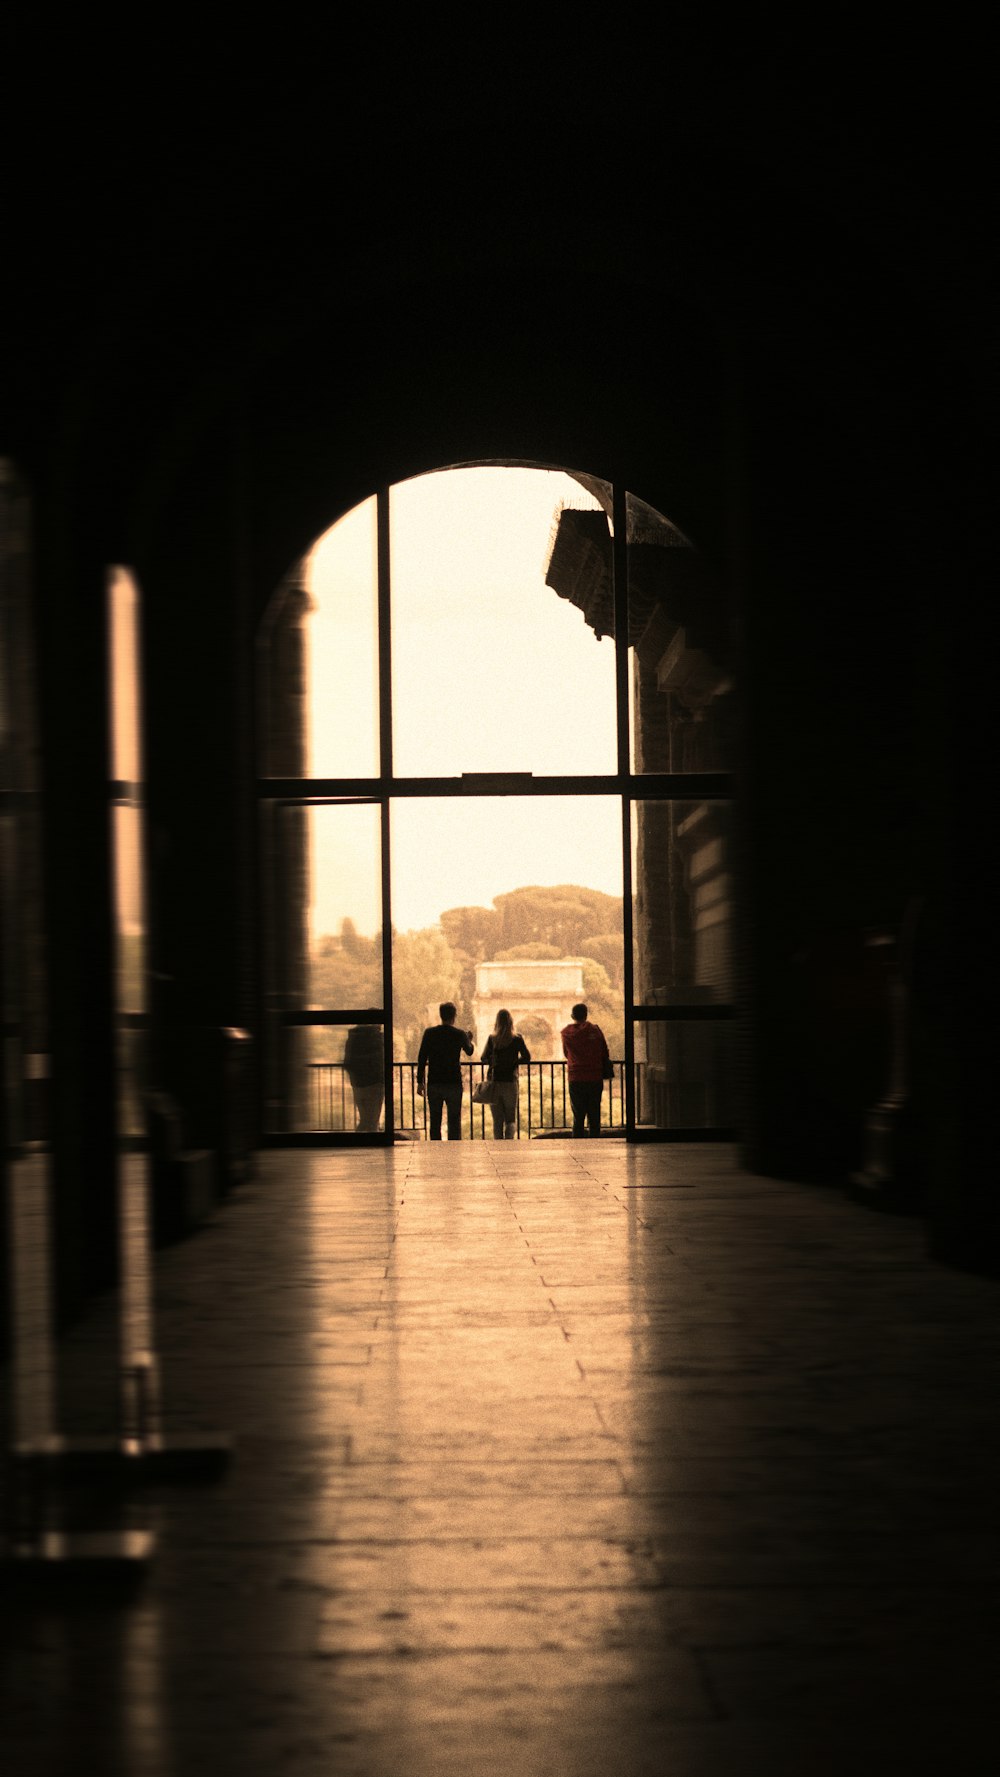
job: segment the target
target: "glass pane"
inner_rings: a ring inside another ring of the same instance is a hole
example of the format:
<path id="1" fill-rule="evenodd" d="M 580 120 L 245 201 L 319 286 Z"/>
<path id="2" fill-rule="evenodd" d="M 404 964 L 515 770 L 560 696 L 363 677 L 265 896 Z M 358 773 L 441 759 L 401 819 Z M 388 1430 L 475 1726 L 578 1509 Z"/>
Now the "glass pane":
<path id="1" fill-rule="evenodd" d="M 735 1054 L 736 1026 L 729 1021 L 635 1022 L 636 1125 L 664 1129 L 728 1129 L 735 1126 Z"/>
<path id="2" fill-rule="evenodd" d="M 139 704 L 141 685 L 139 622 L 139 590 L 134 578 L 126 569 L 117 567 L 108 571 L 109 638 L 111 683 L 110 712 L 110 735 L 111 745 L 110 776 L 115 780 L 138 784 L 143 778 L 142 746 Z"/>
<path id="3" fill-rule="evenodd" d="M 441 1002 L 455 1003 L 459 1028 L 473 1031 L 475 1060 L 479 1060 L 500 1009 L 509 1010 L 534 1062 L 562 1062 L 561 1032 L 575 1003 L 586 1002 L 616 1058 L 624 1054 L 621 805 L 616 796 L 546 797 L 400 799 L 392 803 L 394 1044 L 396 1062 L 415 1062 L 423 1029 L 438 1022 Z"/>
<path id="4" fill-rule="evenodd" d="M 147 1011 L 146 935 L 143 850 L 144 811 L 138 806 L 118 802 L 112 809 L 114 844 L 116 933 L 115 960 L 116 1002 L 119 1013 L 133 1015 Z"/>
<path id="5" fill-rule="evenodd" d="M 608 520 L 592 487 L 560 472 L 477 466 L 426 476 L 395 486 L 390 496 L 393 651 L 393 755 L 397 775 L 456 776 L 466 772 L 605 773 L 616 769 L 615 648 L 598 609 L 591 610 L 582 583 L 572 582 L 563 560 L 570 527 L 565 507 L 586 520 L 606 548 Z"/>
<path id="6" fill-rule="evenodd" d="M 114 966 L 118 1124 L 119 1137 L 128 1147 L 143 1140 L 146 1134 L 146 1054 L 148 1011 L 148 938 L 141 710 L 140 593 L 134 577 L 126 568 L 114 567 L 108 573 L 110 775 L 119 788 L 111 810 L 114 902 Z"/>
<path id="7" fill-rule="evenodd" d="M 379 735 L 376 499 L 372 498 L 353 510 L 319 540 L 307 560 L 305 585 L 310 602 L 307 630 L 308 735 L 307 774 L 320 777 L 377 775 L 379 768 Z"/>
<path id="8" fill-rule="evenodd" d="M 282 807 L 280 811 L 281 870 L 278 905 L 275 910 L 281 1005 L 285 1010 L 379 1008 L 382 1002 L 380 809 L 377 803 Z"/>
<path id="9" fill-rule="evenodd" d="M 379 772 L 377 553 L 376 500 L 372 497 L 354 509 L 323 535 L 273 598 L 261 631 L 260 663 L 264 721 L 263 774 L 286 777 L 372 777 Z"/>
<path id="10" fill-rule="evenodd" d="M 728 605 L 721 581 L 708 562 L 662 515 L 630 493 L 626 501 L 628 536 L 630 691 L 630 760 L 634 773 L 732 770 L 732 651 Z"/>
<path id="11" fill-rule="evenodd" d="M 373 1133 L 384 1130 L 384 1033 L 381 1025 L 365 1024 L 347 1027 L 335 1026 L 299 1029 L 294 1032 L 305 1077 L 305 1089 L 301 1094 L 299 1130 L 335 1133 Z"/>
<path id="12" fill-rule="evenodd" d="M 636 1005 L 690 1005 L 731 1002 L 733 992 L 732 939 L 732 889 L 729 858 L 730 807 L 729 803 L 646 800 L 632 804 L 634 1001 Z"/>
<path id="13" fill-rule="evenodd" d="M 281 805 L 265 810 L 264 846 L 271 891 L 268 910 L 269 984 L 267 1063 L 267 1127 L 272 1133 L 316 1128 L 311 1062 L 338 1059 L 327 1051 L 337 1032 L 287 1024 L 287 1014 L 311 1010 L 380 1010 L 382 1006 L 380 805 L 369 803 Z"/>
<path id="14" fill-rule="evenodd" d="M 111 861 L 114 915 L 114 984 L 120 1243 L 119 1329 L 122 1385 L 120 1424 L 125 1447 L 134 1449 L 148 1416 L 157 1413 L 151 1249 L 150 1155 L 149 1004 L 147 877 L 142 728 L 141 609 L 140 588 L 127 568 L 113 567 L 107 575 L 109 690 L 110 774 L 115 787 L 111 811 Z"/>
<path id="15" fill-rule="evenodd" d="M 144 811 L 139 807 L 118 801 L 112 809 L 115 886 L 115 931 L 114 948 L 118 1114 L 119 1135 L 132 1141 L 145 1135 L 146 1121 L 142 1094 L 146 1090 L 145 1055 L 148 1003 L 148 986 L 143 845 Z"/>

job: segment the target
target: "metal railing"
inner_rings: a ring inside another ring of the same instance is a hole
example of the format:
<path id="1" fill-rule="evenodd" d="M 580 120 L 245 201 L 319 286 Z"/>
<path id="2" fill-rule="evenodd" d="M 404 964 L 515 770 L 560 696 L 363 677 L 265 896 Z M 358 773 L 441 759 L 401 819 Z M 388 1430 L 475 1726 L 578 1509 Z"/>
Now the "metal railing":
<path id="1" fill-rule="evenodd" d="M 519 1090 L 516 1123 L 518 1139 L 573 1127 L 565 1060 L 523 1063 L 519 1070 Z M 321 1062 L 309 1064 L 310 1087 L 309 1100 L 312 1127 L 319 1133 L 354 1132 L 358 1119 L 344 1063 Z M 420 1139 L 428 1139 L 428 1103 L 416 1090 L 416 1062 L 412 1061 L 393 1062 L 394 1124 L 397 1130 Z M 464 1093 L 462 1104 L 463 1133 L 470 1139 L 491 1139 L 494 1125 L 489 1107 L 475 1103 L 471 1091 L 488 1072 L 482 1060 L 462 1063 Z M 613 1060 L 613 1078 L 605 1083 L 601 1111 L 602 1126 L 613 1128 L 625 1128 L 625 1061 Z M 646 1064 L 636 1063 L 636 1115 L 641 1118 L 642 1075 Z"/>

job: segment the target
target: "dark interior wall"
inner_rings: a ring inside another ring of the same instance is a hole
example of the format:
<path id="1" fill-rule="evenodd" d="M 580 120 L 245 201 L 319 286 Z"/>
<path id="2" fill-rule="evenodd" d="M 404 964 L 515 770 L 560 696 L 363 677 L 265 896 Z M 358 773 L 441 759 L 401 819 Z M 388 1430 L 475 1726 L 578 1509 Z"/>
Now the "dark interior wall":
<path id="1" fill-rule="evenodd" d="M 761 385 L 739 411 L 746 452 L 733 462 L 731 361 L 702 319 L 700 354 L 683 317 L 645 291 L 602 289 L 601 320 L 612 335 L 623 331 L 646 370 L 639 389 L 622 388 L 619 362 L 592 351 L 592 312 L 553 338 L 550 318 L 521 299 L 499 325 L 497 303 L 462 289 L 460 334 L 433 285 L 371 316 L 341 315 L 344 356 L 307 379 L 314 329 L 255 377 L 252 408 L 210 388 L 155 494 L 139 489 L 137 569 L 146 594 L 154 942 L 158 1020 L 167 1040 L 164 1064 L 204 1025 L 258 1026 L 253 647 L 257 619 L 278 577 L 320 529 L 383 480 L 451 461 L 508 454 L 621 475 L 712 553 L 738 598 L 744 723 L 741 898 L 752 966 L 748 1000 L 752 1075 L 746 1152 L 761 1171 L 840 1178 L 859 1162 L 863 1111 L 879 1093 L 886 1065 L 884 993 L 863 946 L 866 928 L 897 927 L 908 895 L 918 889 L 919 812 L 910 799 L 914 633 L 900 611 L 896 538 L 836 409 L 830 416 L 823 354 L 813 339 L 814 375 L 801 393 L 794 385 L 801 363 L 751 337 L 738 372 Z M 85 1168 L 90 1238 L 99 1155 Z M 90 892 L 98 909 L 104 883 L 94 862 Z M 79 1044 L 91 1071 L 101 1045 Z M 68 1002 L 75 992 L 71 967 L 62 978 Z M 101 1102 L 89 1082 L 85 1104 Z"/>
<path id="2" fill-rule="evenodd" d="M 13 192 L 7 228 L 14 255 L 1 439 L 35 494 L 46 742 L 62 1244 L 67 1263 L 98 1273 L 111 1240 L 107 1122 L 107 862 L 103 836 L 102 571 L 106 561 L 132 561 L 146 592 L 153 894 L 161 1015 L 178 1030 L 195 1018 L 252 1026 L 257 1006 L 253 780 L 253 632 L 278 578 L 321 530 L 379 484 L 451 462 L 495 456 L 555 463 L 623 480 L 708 553 L 731 592 L 742 680 L 740 923 L 752 1064 L 746 1134 L 750 1161 L 764 1171 L 840 1177 L 858 1155 L 861 1112 L 884 1060 L 884 997 L 862 945 L 867 928 L 897 925 L 909 895 L 926 900 L 915 1031 L 932 1221 L 996 1241 L 995 1212 L 981 1182 L 989 1123 L 968 1020 L 959 1011 L 954 925 L 991 879 L 970 760 L 987 750 L 991 720 L 976 579 L 983 525 L 977 465 L 986 326 L 970 184 L 949 181 L 933 117 L 877 142 L 884 91 L 860 111 L 809 78 L 791 91 L 792 123 L 731 57 L 703 115 L 675 80 L 670 103 L 584 147 L 554 127 L 449 141 L 445 122 L 413 137 L 350 135 L 346 123 L 281 132 L 274 117 L 254 153 L 238 135 L 213 157 L 191 127 L 123 154 L 116 129 L 80 131 L 59 181 Z"/>
<path id="3" fill-rule="evenodd" d="M 238 888 L 247 870 L 244 810 L 252 772 L 251 688 L 246 683 L 252 656 L 241 609 L 238 525 L 246 515 L 234 513 L 234 465 L 231 441 L 223 434 L 202 439 L 188 467 L 193 480 L 189 496 L 176 502 L 155 550 L 137 564 L 146 602 L 150 815 L 158 970 L 171 981 L 170 1015 L 181 1023 L 242 1023 L 250 1010 L 241 962 L 242 898 Z"/>
<path id="4" fill-rule="evenodd" d="M 146 646 L 151 944 L 156 1082 L 178 1100 L 191 1146 L 218 1146 L 218 1031 L 226 1027 L 257 1033 L 259 952 L 255 782 L 254 618 L 250 608 L 249 507 L 243 434 L 230 415 L 228 425 L 195 433 L 180 495 L 175 494 L 154 547 L 135 557 L 146 603 Z"/>
<path id="5" fill-rule="evenodd" d="M 49 502 L 43 489 L 35 508 L 38 664 L 43 743 L 45 909 L 52 1063 L 50 1107 L 56 1213 L 55 1262 L 60 1316 L 69 1317 L 89 1290 L 114 1278 L 117 1262 L 117 1209 L 112 1084 L 112 962 L 108 841 L 108 740 L 105 703 L 106 667 L 105 564 L 83 519 L 70 508 Z"/>
<path id="6" fill-rule="evenodd" d="M 753 958 L 751 1001 L 754 1083 L 747 1144 L 760 1169 L 840 1178 L 859 1163 L 863 1113 L 885 1082 L 887 1043 L 884 981 L 864 942 L 867 931 L 896 928 L 920 882 L 921 822 L 913 775 L 916 659 L 922 610 L 888 496 L 893 480 L 860 436 L 865 368 L 839 353 L 818 317 L 787 310 L 778 331 L 745 308 L 738 338 L 661 287 L 603 284 L 580 299 L 578 282 L 568 277 L 532 302 L 521 285 L 453 281 L 383 294 L 374 311 L 341 310 L 336 331 L 344 355 L 335 356 L 300 301 L 277 354 L 242 357 L 250 406 L 224 394 L 162 491 L 158 526 L 151 525 L 142 571 L 150 598 L 151 722 L 155 751 L 153 810 L 161 811 L 158 893 L 178 1017 L 251 1022 L 254 960 L 246 764 L 252 752 L 251 627 L 281 574 L 324 526 L 383 481 L 457 460 L 510 455 L 621 475 L 700 543 L 728 580 L 739 630 L 744 719 L 742 804 L 744 932 Z M 236 607 L 237 548 L 250 563 L 252 611 Z M 603 348 L 602 337 L 628 341 L 628 353 Z"/>
<path id="7" fill-rule="evenodd" d="M 626 399 L 595 335 L 629 311 L 636 339 L 654 341 L 664 321 L 665 296 L 607 286 L 580 301 L 574 280 L 529 300 L 523 286 L 427 282 L 414 290 L 386 291 L 363 312 L 345 303 L 332 330 L 342 350 L 332 352 L 330 304 L 304 313 L 300 298 L 272 317 L 283 349 L 261 349 L 235 327 L 231 360 L 214 361 L 174 449 L 158 462 L 135 497 L 134 558 L 146 596 L 156 1002 L 172 1050 L 197 1023 L 239 1024 L 259 1031 L 259 940 L 256 856 L 254 658 L 255 629 L 280 578 L 329 523 L 385 480 L 466 459 L 510 456 L 616 472 L 685 492 L 684 523 L 722 536 L 726 491 L 721 470 L 724 388 L 718 349 L 710 351 L 705 316 L 677 317 L 674 330 L 684 350 L 658 356 L 665 369 L 679 359 L 674 396 L 653 373 Z M 691 420 L 684 434 L 681 394 L 685 384 Z"/>
<path id="8" fill-rule="evenodd" d="M 840 352 L 823 319 L 785 313 L 781 330 L 752 342 L 748 370 L 749 584 L 744 628 L 746 821 L 749 864 L 745 913 L 751 927 L 755 985 L 755 1116 L 751 1150 L 764 1170 L 842 1179 L 862 1165 L 863 1112 L 877 1100 L 887 1080 L 889 1034 L 884 971 L 869 942 L 878 932 L 898 934 L 907 902 L 924 889 L 928 838 L 915 769 L 919 691 L 914 675 L 925 614 L 921 590 L 905 570 L 913 518 L 893 509 L 895 464 L 871 459 L 865 428 L 867 366 Z"/>
<path id="9" fill-rule="evenodd" d="M 728 372 L 713 315 L 657 280 L 610 277 L 602 256 L 574 253 L 554 267 L 546 254 L 512 273 L 500 241 L 489 277 L 443 271 L 414 280 L 390 279 L 358 305 L 321 303 L 315 311 L 274 318 L 282 349 L 265 355 L 253 388 L 256 595 L 263 605 L 286 568 L 334 519 L 380 484 L 463 461 L 510 457 L 622 477 L 640 493 L 652 477 L 684 525 L 714 549 L 724 546 L 726 490 L 722 466 Z"/>

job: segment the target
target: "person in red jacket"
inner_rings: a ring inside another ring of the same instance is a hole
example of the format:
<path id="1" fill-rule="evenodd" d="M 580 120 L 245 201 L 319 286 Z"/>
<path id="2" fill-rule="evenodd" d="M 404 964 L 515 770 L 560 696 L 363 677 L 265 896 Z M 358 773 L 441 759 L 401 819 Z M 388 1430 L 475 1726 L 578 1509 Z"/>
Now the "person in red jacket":
<path id="1" fill-rule="evenodd" d="M 610 1058 L 607 1043 L 600 1027 L 588 1021 L 588 1007 L 580 1002 L 571 1008 L 572 1023 L 563 1028 L 561 1035 L 563 1051 L 568 1063 L 569 1094 L 573 1110 L 573 1137 L 598 1136 L 600 1132 L 603 1081 L 610 1073 Z"/>

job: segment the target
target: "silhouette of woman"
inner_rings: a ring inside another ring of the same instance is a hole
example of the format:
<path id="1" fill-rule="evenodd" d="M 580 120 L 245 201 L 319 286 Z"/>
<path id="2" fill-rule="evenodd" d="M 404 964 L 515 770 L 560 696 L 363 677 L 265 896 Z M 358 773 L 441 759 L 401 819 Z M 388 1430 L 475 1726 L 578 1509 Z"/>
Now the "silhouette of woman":
<path id="1" fill-rule="evenodd" d="M 519 1083 L 518 1068 L 520 1062 L 530 1063 L 531 1057 L 522 1037 L 515 1033 L 510 1012 L 505 1009 L 499 1009 L 493 1031 L 487 1040 L 481 1059 L 488 1064 L 489 1072 L 496 1085 L 496 1094 L 491 1105 L 495 1140 L 516 1139 Z"/>

